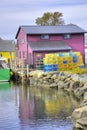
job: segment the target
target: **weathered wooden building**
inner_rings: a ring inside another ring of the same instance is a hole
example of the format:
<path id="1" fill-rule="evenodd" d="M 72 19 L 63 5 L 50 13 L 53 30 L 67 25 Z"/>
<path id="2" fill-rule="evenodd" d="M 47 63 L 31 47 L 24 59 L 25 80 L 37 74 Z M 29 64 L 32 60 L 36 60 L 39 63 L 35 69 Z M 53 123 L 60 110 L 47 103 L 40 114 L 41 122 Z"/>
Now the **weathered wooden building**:
<path id="1" fill-rule="evenodd" d="M 21 26 L 19 27 L 16 35 L 18 51 L 18 61 L 21 61 L 22 58 L 26 64 L 33 64 L 35 66 L 37 59 L 43 58 L 46 53 L 64 52 L 68 52 L 72 50 L 73 51 L 79 51 L 82 55 L 84 60 L 85 55 L 84 50 L 84 35 L 86 32 L 85 30 L 76 25 L 72 24 L 69 24 L 67 25 L 48 26 Z"/>
<path id="2" fill-rule="evenodd" d="M 16 59 L 15 58 L 15 44 L 14 40 L 4 40 L 0 38 L 0 54 L 1 56 L 6 58 L 7 62 L 9 62 L 7 61 L 11 59 L 12 60 Z"/>

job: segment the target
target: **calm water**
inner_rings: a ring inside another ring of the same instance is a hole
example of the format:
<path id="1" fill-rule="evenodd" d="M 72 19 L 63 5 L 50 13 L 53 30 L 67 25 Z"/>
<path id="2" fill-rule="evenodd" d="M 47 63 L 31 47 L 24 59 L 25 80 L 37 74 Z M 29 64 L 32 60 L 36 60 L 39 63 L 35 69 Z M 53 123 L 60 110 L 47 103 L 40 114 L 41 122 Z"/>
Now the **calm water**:
<path id="1" fill-rule="evenodd" d="M 73 130 L 73 126 L 71 121 L 70 116 L 72 112 L 75 107 L 78 107 L 79 103 L 77 100 L 70 95 L 69 95 L 64 92 L 58 91 L 59 90 L 48 89 L 32 88 L 27 85 L 28 86 L 10 84 L 6 83 L 7 84 L 3 83 L 4 84 L 0 84 L 0 130 Z"/>

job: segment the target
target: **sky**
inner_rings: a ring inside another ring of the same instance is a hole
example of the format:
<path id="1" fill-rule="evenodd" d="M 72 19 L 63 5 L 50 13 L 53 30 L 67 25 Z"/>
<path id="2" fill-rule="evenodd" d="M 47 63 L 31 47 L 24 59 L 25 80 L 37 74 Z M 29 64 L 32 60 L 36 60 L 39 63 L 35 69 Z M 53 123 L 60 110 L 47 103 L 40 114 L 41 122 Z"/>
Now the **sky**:
<path id="1" fill-rule="evenodd" d="M 79 26 L 85 30 L 87 30 L 87 0 L 0 0 L 0 37 L 3 39 L 7 39 L 14 40 L 19 27 L 19 26 L 24 25 L 36 25 L 35 23 L 35 19 L 39 18 L 37 17 L 42 17 L 42 15 L 46 12 L 53 12 L 57 11 L 62 13 L 63 15 L 63 17 L 62 17 L 66 25 L 67 24 L 71 24 L 69 23 L 75 24 Z"/>

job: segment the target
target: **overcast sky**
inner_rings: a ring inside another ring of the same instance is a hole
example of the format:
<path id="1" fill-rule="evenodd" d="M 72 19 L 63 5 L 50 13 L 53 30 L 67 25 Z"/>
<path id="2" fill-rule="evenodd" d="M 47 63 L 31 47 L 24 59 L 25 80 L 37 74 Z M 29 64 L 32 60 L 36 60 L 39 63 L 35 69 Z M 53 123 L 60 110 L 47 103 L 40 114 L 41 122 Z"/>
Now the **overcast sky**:
<path id="1" fill-rule="evenodd" d="M 53 12 L 57 11 L 63 13 L 63 19 L 67 25 L 68 24 L 71 23 L 76 24 L 85 30 L 87 30 L 87 0 L 0 0 L 0 37 L 3 39 L 15 39 L 15 36 L 17 32 L 20 25 L 35 25 L 35 19 L 42 16 L 44 12 Z"/>

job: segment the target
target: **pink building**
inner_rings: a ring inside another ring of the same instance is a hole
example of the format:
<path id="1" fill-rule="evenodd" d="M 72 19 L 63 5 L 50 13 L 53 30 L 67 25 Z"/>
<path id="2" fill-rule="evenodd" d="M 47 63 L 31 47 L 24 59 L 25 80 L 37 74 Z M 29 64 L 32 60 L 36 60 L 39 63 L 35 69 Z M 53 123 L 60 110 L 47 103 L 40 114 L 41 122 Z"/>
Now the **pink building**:
<path id="1" fill-rule="evenodd" d="M 46 53 L 63 52 L 68 52 L 72 50 L 73 51 L 78 51 L 82 54 L 83 58 L 84 59 L 85 59 L 84 44 L 84 36 L 86 32 L 86 31 L 76 25 L 72 24 L 67 24 L 69 25 L 65 25 L 47 26 L 20 26 L 16 35 L 18 50 L 18 61 L 22 61 L 20 60 L 23 59 L 25 63 L 26 64 L 33 65 L 35 66 L 37 59 L 43 58 Z"/>

